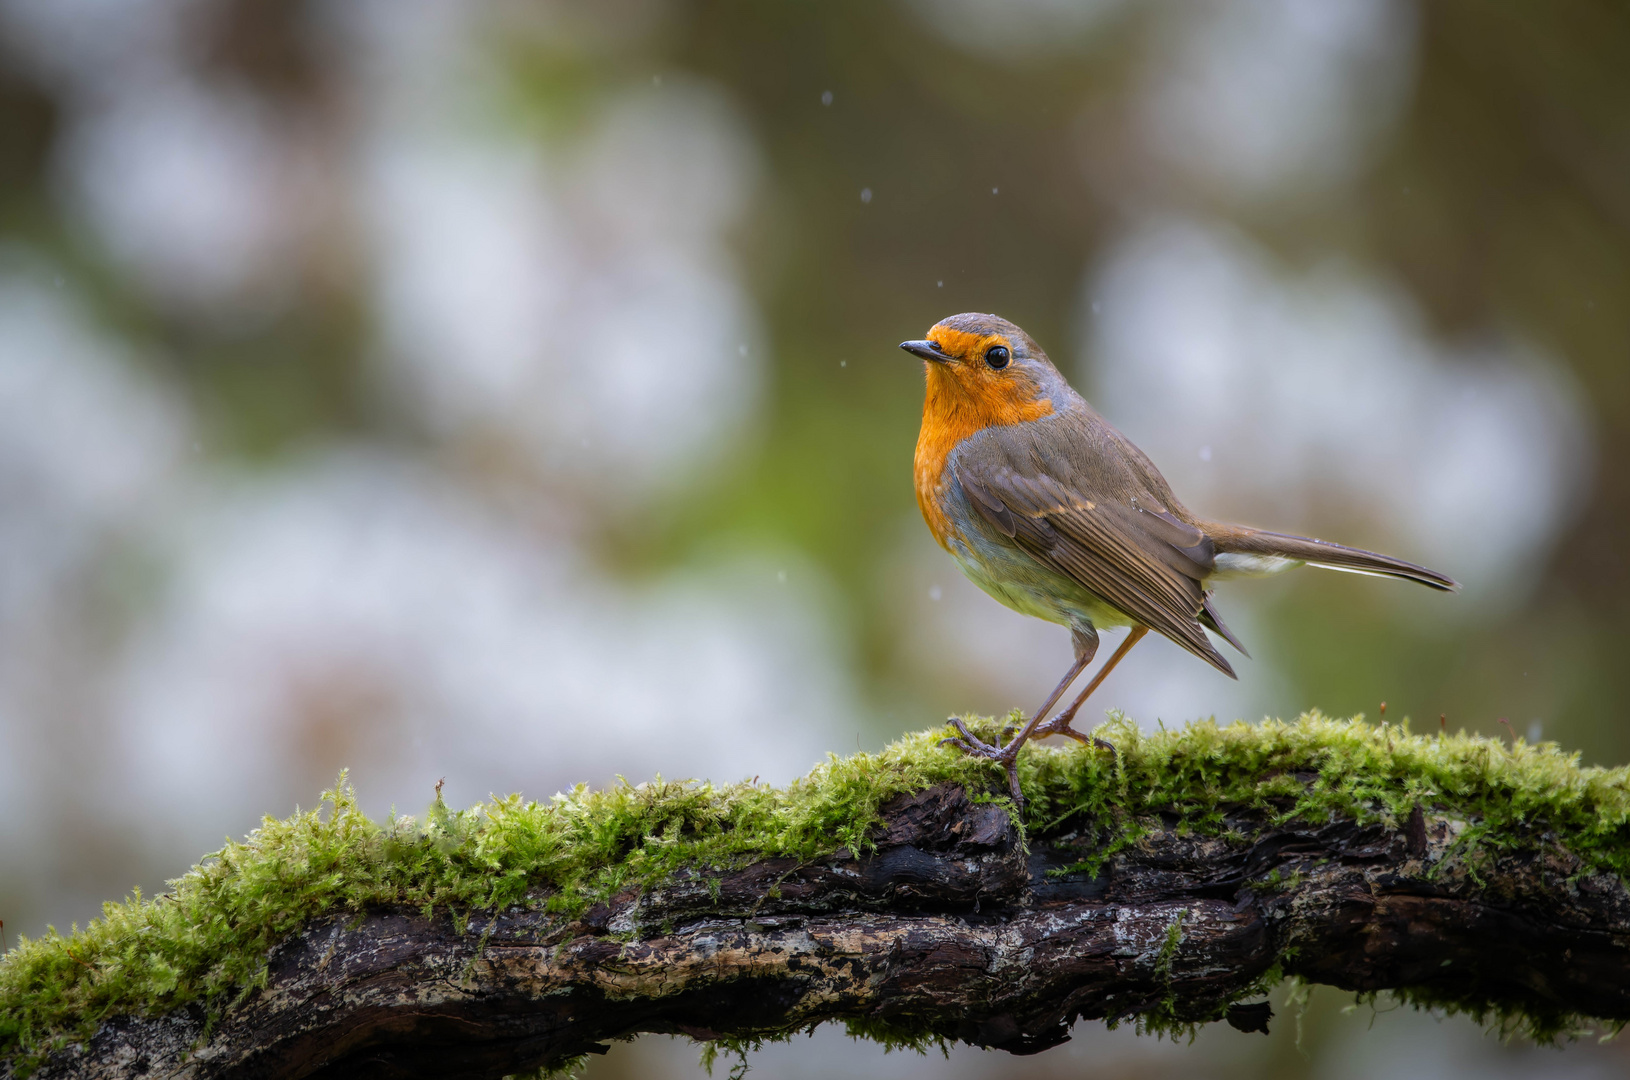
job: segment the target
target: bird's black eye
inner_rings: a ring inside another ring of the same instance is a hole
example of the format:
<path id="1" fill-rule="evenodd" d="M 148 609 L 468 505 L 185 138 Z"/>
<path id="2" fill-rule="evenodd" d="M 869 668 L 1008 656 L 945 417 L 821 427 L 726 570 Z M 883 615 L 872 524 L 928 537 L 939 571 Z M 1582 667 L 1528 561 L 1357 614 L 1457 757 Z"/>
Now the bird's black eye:
<path id="1" fill-rule="evenodd" d="M 989 349 L 985 355 L 986 363 L 993 369 L 1003 369 L 1009 362 L 1010 356 L 1008 348 L 1001 346 L 996 346 Z"/>

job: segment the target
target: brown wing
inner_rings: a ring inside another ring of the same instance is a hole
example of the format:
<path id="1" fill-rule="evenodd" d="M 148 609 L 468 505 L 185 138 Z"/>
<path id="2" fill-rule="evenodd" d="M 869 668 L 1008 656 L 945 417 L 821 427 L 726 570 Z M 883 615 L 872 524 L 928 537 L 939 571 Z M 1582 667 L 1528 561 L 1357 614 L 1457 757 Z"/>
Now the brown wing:
<path id="1" fill-rule="evenodd" d="M 1144 507 L 1106 499 L 1088 500 L 1048 476 L 1026 476 L 1005 465 L 963 460 L 952 467 L 975 509 L 989 522 L 1057 572 L 1075 580 L 1138 623 L 1163 634 L 1232 677 L 1233 669 L 1207 637 L 1204 626 L 1210 625 L 1239 648 L 1210 605 L 1201 581 L 1215 568 L 1212 542 L 1197 528 L 1178 519 L 1157 503 Z"/>

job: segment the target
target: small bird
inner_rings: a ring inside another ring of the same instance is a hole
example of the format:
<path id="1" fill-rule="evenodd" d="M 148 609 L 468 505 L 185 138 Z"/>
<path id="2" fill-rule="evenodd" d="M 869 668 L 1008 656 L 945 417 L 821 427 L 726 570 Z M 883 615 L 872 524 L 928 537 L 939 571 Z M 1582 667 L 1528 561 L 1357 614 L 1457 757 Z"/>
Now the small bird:
<path id="1" fill-rule="evenodd" d="M 1015 610 L 1070 629 L 1076 659 L 1038 711 L 1006 745 L 985 744 L 956 717 L 951 721 L 961 736 L 944 741 L 962 751 L 1004 765 L 1014 799 L 1022 802 L 1015 762 L 1026 740 L 1057 734 L 1114 749 L 1070 727 L 1082 704 L 1149 629 L 1159 632 L 1231 677 L 1238 677 L 1206 633 L 1209 629 L 1248 657 L 1213 603 L 1210 582 L 1227 577 L 1269 574 L 1303 565 L 1410 580 L 1449 592 L 1459 584 L 1437 571 L 1377 553 L 1320 540 L 1201 520 L 1180 504 L 1153 463 L 1081 398 L 1023 329 L 993 314 L 963 313 L 940 321 L 920 340 L 903 341 L 899 347 L 925 360 L 927 386 L 914 467 L 917 502 L 932 533 L 968 578 L 996 600 Z M 1095 656 L 1100 629 L 1130 627 L 1127 638 L 1080 694 L 1050 721 L 1046 716 Z"/>

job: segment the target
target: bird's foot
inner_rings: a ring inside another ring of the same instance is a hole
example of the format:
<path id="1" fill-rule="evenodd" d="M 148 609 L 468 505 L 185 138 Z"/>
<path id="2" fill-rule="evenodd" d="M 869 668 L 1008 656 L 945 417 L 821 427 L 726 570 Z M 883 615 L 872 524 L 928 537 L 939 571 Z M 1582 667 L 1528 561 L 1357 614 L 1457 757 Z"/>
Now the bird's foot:
<path id="1" fill-rule="evenodd" d="M 1113 744 L 1101 738 L 1080 732 L 1071 726 L 1072 716 L 1065 714 L 1054 718 L 1039 726 L 1033 734 L 1032 738 L 1041 738 L 1053 735 L 1062 735 L 1076 740 L 1084 744 L 1107 750 L 1118 759 L 1118 750 Z"/>
<path id="2" fill-rule="evenodd" d="M 972 733 L 960 717 L 951 717 L 948 723 L 958 731 L 960 737 L 948 737 L 940 740 L 940 745 L 950 746 L 970 756 L 978 757 L 1004 764 L 1016 757 L 1017 746 L 1010 742 L 1000 746 L 985 742 Z M 1004 730 L 1003 737 L 1005 742 L 1011 729 Z"/>
<path id="3" fill-rule="evenodd" d="M 950 737 L 940 740 L 940 745 L 952 747 L 970 756 L 982 758 L 1002 765 L 1007 776 L 1012 797 L 1021 808 L 1024 802 L 1017 774 L 1017 756 L 1023 740 L 1015 738 L 1001 746 L 986 743 L 971 732 L 961 718 L 953 717 L 948 721 L 958 732 L 960 737 Z M 1005 741 L 1012 729 L 1007 727 L 1002 734 Z"/>

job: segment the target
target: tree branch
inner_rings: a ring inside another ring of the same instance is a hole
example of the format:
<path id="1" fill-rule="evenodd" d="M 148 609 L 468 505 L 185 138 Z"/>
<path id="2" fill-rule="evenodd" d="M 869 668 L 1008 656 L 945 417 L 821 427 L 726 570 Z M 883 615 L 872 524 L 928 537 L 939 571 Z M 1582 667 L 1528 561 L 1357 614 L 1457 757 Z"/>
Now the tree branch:
<path id="1" fill-rule="evenodd" d="M 469 914 L 391 909 L 318 922 L 273 951 L 266 984 L 211 1025 L 197 1004 L 163 1017 L 110 1019 L 90 1041 L 54 1055 L 39 1077 L 496 1077 L 605 1050 L 605 1041 L 647 1031 L 749 1041 L 839 1019 L 876 1038 L 947 1038 L 1024 1054 L 1062 1043 L 1076 1018 L 1134 1019 L 1168 1025 L 1224 1019 L 1245 1030 L 1267 1030 L 1262 989 L 1281 974 L 1358 991 L 1398 990 L 1417 1002 L 1545 1019 L 1580 1014 L 1616 1021 L 1630 1020 L 1630 894 L 1617 875 L 1588 872 L 1559 845 L 1463 863 L 1454 852 L 1460 823 L 1415 811 L 1398 831 L 1341 820 L 1281 823 L 1239 812 L 1216 838 L 1157 829 L 1092 873 L 1080 868 L 1100 838 L 1071 834 L 1025 844 L 1003 805 L 971 801 L 961 788 L 943 784 L 886 806 L 875 851 L 807 864 L 772 858 L 712 877 L 687 871 L 656 890 L 621 895 L 572 921 L 528 908 Z"/>

